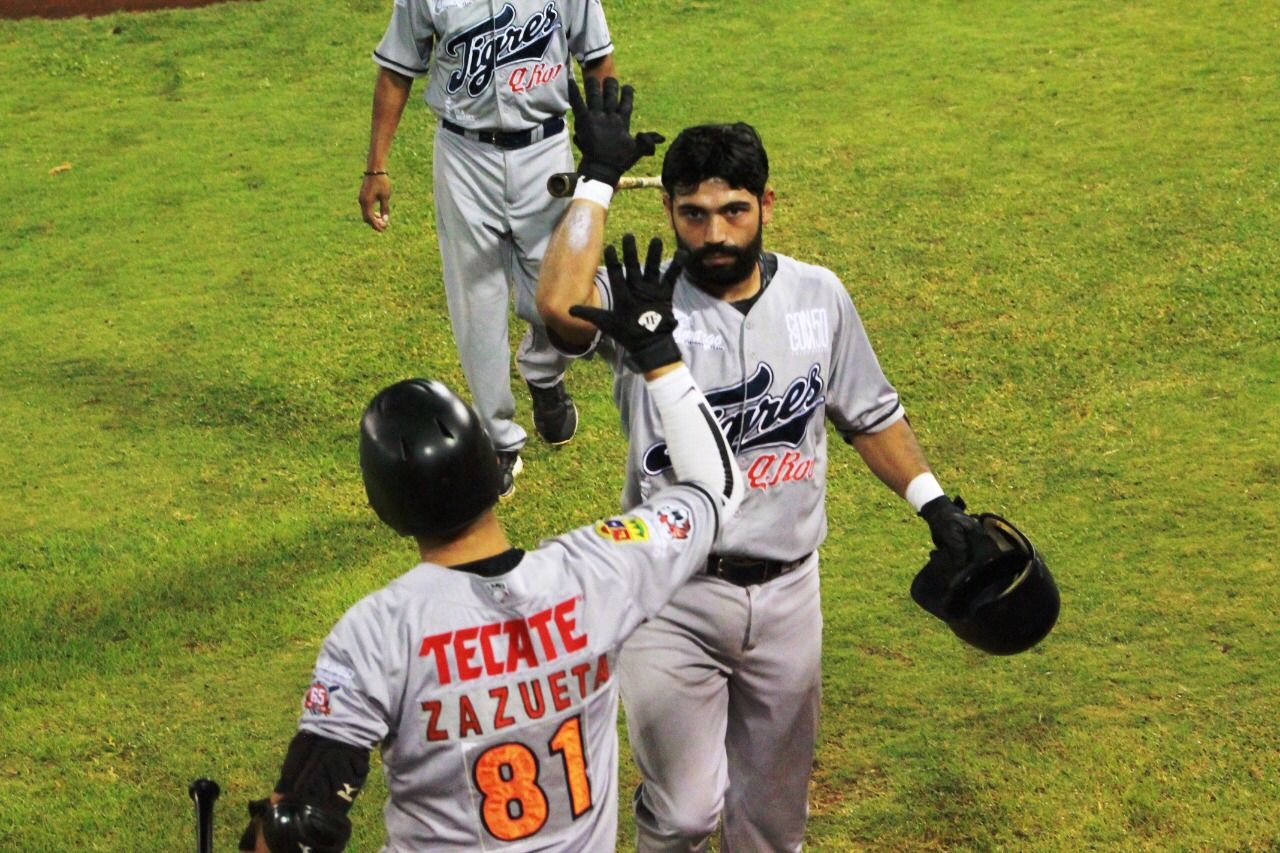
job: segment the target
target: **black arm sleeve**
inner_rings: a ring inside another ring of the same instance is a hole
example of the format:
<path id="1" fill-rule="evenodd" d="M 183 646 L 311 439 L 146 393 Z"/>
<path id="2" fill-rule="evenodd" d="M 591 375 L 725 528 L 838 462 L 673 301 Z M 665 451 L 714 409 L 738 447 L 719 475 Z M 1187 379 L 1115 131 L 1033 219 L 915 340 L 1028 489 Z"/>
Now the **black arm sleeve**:
<path id="1" fill-rule="evenodd" d="M 291 741 L 275 789 L 276 793 L 344 814 L 348 811 L 366 780 L 369 769 L 369 751 L 307 732 L 298 732 Z"/>

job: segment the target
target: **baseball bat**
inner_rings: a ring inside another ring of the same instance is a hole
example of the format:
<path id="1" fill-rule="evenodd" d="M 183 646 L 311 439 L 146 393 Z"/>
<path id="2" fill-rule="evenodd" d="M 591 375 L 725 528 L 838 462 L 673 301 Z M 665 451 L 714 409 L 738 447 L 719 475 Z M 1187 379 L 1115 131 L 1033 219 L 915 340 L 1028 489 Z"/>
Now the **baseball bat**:
<path id="1" fill-rule="evenodd" d="M 196 845 L 197 853 L 213 853 L 213 819 L 214 803 L 220 794 L 220 787 L 214 780 L 200 777 L 189 784 L 189 795 L 194 803 L 196 822 Z"/>
<path id="2" fill-rule="evenodd" d="M 574 191 L 578 177 L 576 173 L 568 172 L 552 174 L 547 181 L 547 190 L 553 197 L 560 198 L 570 197 Z M 636 177 L 624 176 L 619 181 L 616 189 L 661 188 L 661 179 L 655 176 Z"/>

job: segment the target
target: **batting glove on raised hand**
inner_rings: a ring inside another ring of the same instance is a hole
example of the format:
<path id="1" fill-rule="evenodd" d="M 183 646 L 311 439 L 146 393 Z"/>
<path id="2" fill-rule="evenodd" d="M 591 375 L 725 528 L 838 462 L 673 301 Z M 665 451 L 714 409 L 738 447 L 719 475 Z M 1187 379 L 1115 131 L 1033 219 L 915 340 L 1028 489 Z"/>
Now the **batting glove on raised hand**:
<path id="1" fill-rule="evenodd" d="M 643 157 L 654 155 L 657 145 L 666 140 L 660 133 L 644 132 L 632 135 L 629 127 L 633 105 L 634 89 L 629 85 L 620 86 L 616 78 L 606 78 L 603 83 L 588 76 L 584 81 L 585 101 L 574 80 L 569 80 L 569 96 L 574 118 L 574 142 L 583 156 L 578 168 L 578 176 L 616 186 L 622 175 Z"/>
<path id="2" fill-rule="evenodd" d="M 604 249 L 604 257 L 614 306 L 609 310 L 583 305 L 572 306 L 569 311 L 572 316 L 589 322 L 616 341 L 626 351 L 631 368 L 642 373 L 679 361 L 682 357 L 672 334 L 677 325 L 672 308 L 672 295 L 680 270 L 679 258 L 674 259 L 664 275 L 661 271 L 662 241 L 656 237 L 650 241 L 643 271 L 640 267 L 634 235 L 627 234 L 622 237 L 623 259 L 621 263 L 612 244 Z"/>

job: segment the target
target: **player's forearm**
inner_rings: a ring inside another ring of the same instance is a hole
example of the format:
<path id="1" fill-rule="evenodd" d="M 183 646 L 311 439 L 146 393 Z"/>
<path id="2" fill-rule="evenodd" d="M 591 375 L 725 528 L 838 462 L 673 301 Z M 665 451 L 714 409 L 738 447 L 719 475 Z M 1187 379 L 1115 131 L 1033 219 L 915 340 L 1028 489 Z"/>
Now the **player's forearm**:
<path id="1" fill-rule="evenodd" d="M 899 496 L 905 497 L 907 487 L 915 477 L 930 470 L 926 457 L 907 421 L 904 417 L 879 433 L 855 435 L 851 442 L 871 471 Z"/>
<path id="2" fill-rule="evenodd" d="M 602 81 L 608 77 L 612 77 L 617 78 L 617 71 L 612 52 L 604 56 L 586 63 L 582 67 L 584 77 L 591 77 Z"/>
<path id="3" fill-rule="evenodd" d="M 600 306 L 600 300 L 593 280 L 601 259 L 607 209 L 592 201 L 574 198 L 552 232 L 540 271 L 537 295 L 537 307 L 543 322 L 568 344 L 586 345 L 594 339 L 596 330 L 591 324 L 570 316 L 569 309 L 575 305 Z"/>
<path id="4" fill-rule="evenodd" d="M 370 138 L 366 169 L 370 171 L 385 170 L 387 157 L 390 151 L 395 133 L 410 95 L 413 82 L 412 78 L 382 68 L 375 84 L 371 120 Z"/>
<path id="5" fill-rule="evenodd" d="M 676 477 L 681 481 L 698 483 L 712 493 L 720 495 L 725 499 L 724 517 L 731 515 L 741 501 L 744 490 L 744 480 L 731 448 L 710 407 L 687 367 L 682 362 L 675 362 L 645 373 L 646 386 L 658 412 L 666 439 L 668 452 Z"/>

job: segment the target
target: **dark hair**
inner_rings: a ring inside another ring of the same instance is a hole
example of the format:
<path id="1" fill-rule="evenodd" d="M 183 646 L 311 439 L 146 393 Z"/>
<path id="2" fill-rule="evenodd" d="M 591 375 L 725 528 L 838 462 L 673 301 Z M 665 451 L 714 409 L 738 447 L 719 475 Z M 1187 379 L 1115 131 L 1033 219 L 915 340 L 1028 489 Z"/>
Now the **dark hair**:
<path id="1" fill-rule="evenodd" d="M 742 122 L 730 124 L 701 125 L 688 128 L 680 132 L 665 154 L 661 176 L 662 185 L 668 195 L 692 192 L 701 182 L 713 178 L 722 179 L 734 188 L 746 189 L 758 197 L 763 195 L 768 179 L 768 159 L 760 136 L 752 126 Z"/>

